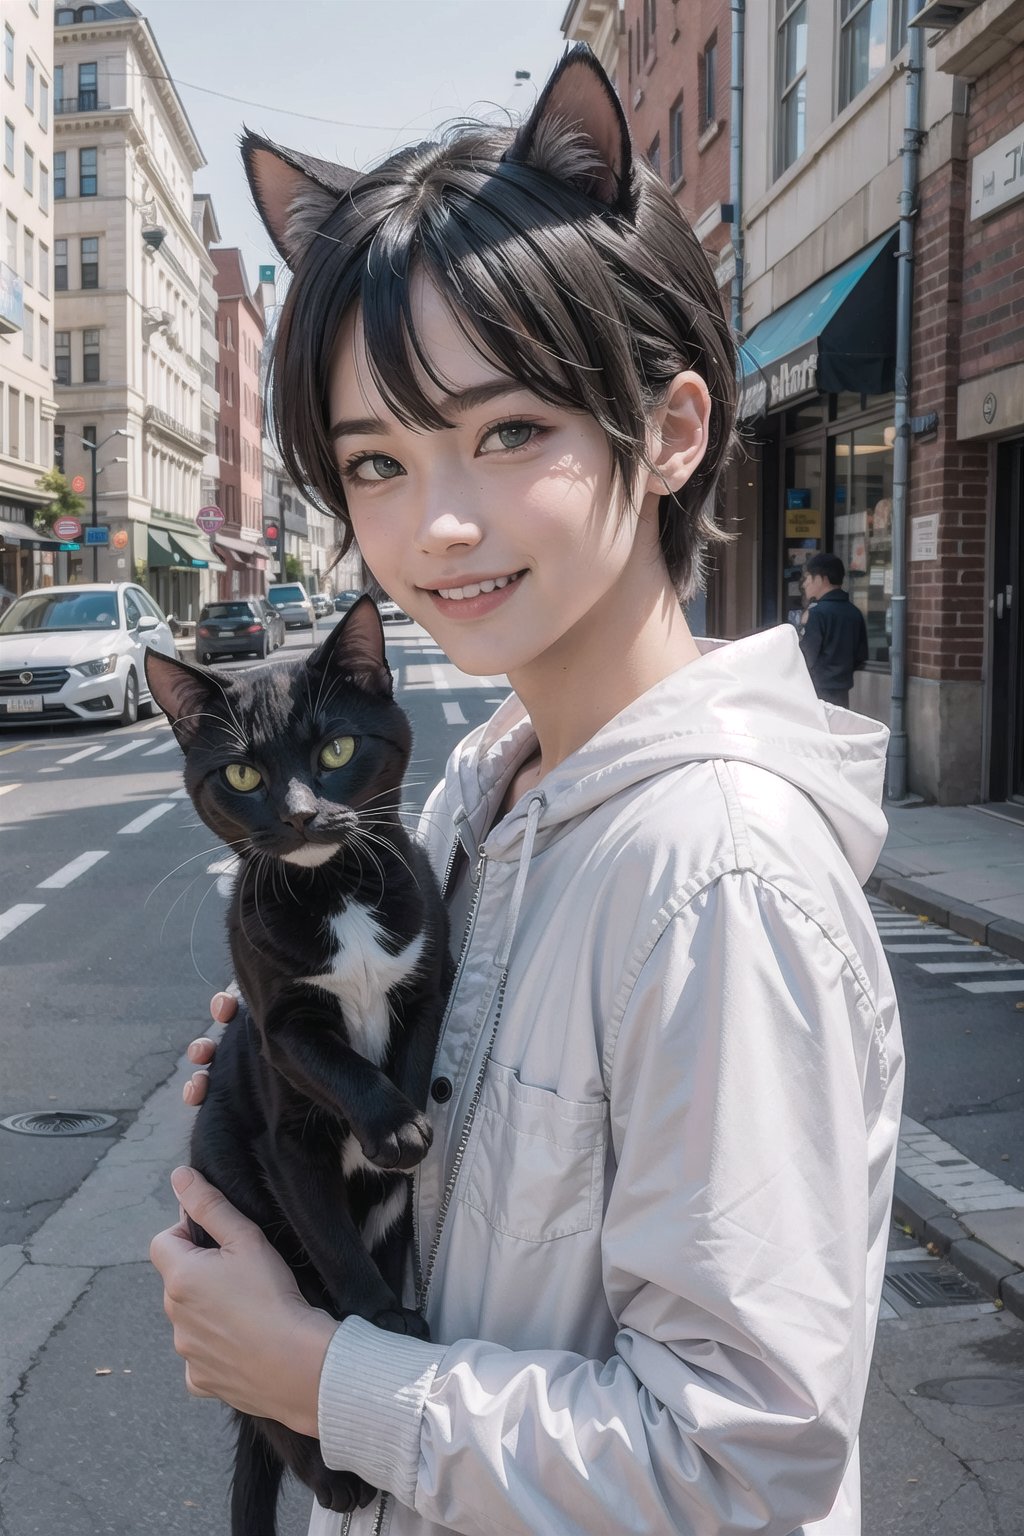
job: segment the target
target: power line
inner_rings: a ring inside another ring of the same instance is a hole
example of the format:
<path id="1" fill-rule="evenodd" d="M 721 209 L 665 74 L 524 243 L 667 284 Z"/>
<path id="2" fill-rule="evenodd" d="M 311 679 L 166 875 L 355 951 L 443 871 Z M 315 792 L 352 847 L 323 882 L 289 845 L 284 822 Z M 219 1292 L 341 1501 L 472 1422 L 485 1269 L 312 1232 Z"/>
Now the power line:
<path id="1" fill-rule="evenodd" d="M 138 72 L 140 78 L 169 83 L 176 88 L 186 88 L 263 111 L 268 111 L 336 126 L 390 133 L 396 133 L 404 130 L 392 126 L 368 124 L 335 119 L 273 106 L 266 102 L 257 102 L 181 80 L 166 74 L 150 74 Z"/>

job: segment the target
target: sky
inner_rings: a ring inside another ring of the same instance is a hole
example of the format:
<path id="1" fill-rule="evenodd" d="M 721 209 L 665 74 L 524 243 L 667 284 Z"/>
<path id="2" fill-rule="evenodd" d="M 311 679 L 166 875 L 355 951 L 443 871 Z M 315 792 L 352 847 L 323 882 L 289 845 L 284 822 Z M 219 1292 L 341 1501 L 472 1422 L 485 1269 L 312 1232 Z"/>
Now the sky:
<path id="1" fill-rule="evenodd" d="M 259 264 L 280 262 L 253 209 L 238 152 L 237 138 L 243 124 L 283 145 L 364 169 L 397 147 L 420 140 L 451 118 L 527 111 L 565 47 L 559 27 L 569 0 L 133 0 L 149 23 L 208 163 L 194 178 L 195 189 L 211 193 L 224 245 L 241 247 L 250 284 L 256 285 Z M 516 70 L 530 70 L 531 80 L 517 85 Z"/>

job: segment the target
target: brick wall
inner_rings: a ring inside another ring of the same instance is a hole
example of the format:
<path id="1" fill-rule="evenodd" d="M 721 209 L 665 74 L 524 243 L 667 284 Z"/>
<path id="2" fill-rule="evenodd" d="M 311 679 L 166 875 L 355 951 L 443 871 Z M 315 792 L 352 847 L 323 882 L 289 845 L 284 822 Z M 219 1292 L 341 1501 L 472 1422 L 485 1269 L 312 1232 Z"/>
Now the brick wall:
<path id="1" fill-rule="evenodd" d="M 968 182 L 965 161 L 950 161 L 921 184 L 915 244 L 915 279 L 911 387 L 911 416 L 938 412 L 940 426 L 935 440 L 912 442 L 908 517 L 939 513 L 938 558 L 932 561 L 908 561 L 908 668 L 911 674 L 930 680 L 980 681 L 982 673 L 985 601 L 984 580 L 988 453 L 984 444 L 959 443 L 956 438 L 956 402 L 964 301 L 962 263 Z"/>
<path id="2" fill-rule="evenodd" d="M 1024 357 L 1024 203 L 1018 203 L 983 221 L 965 220 L 963 259 L 963 334 L 961 344 L 961 379 L 967 380 L 1019 361 Z M 972 85 L 968 121 L 967 159 L 986 149 L 1024 121 L 1024 48 L 1019 50 Z"/>

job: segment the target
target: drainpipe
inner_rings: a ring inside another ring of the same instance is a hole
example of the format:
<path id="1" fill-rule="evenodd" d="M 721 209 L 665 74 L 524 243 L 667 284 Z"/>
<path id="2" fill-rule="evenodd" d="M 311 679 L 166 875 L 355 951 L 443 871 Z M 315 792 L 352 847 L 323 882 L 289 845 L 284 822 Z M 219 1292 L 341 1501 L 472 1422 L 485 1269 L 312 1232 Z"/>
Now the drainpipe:
<path id="1" fill-rule="evenodd" d="M 745 0 L 731 0 L 731 8 L 730 168 L 731 239 L 734 257 L 734 270 L 731 287 L 731 319 L 734 336 L 739 339 L 743 332 L 744 244 L 742 228 L 742 172 Z"/>
<path id="2" fill-rule="evenodd" d="M 924 29 L 910 24 L 905 125 L 903 139 L 903 183 L 899 201 L 900 210 L 898 259 L 892 529 L 892 559 L 891 712 L 887 794 L 892 803 L 907 799 L 907 737 L 905 723 L 907 603 L 906 586 L 906 550 L 908 475 L 910 440 L 910 378 L 914 265 L 913 244 L 921 134 L 921 84 L 924 67 Z M 913 22 L 922 0 L 910 0 L 908 19 Z"/>

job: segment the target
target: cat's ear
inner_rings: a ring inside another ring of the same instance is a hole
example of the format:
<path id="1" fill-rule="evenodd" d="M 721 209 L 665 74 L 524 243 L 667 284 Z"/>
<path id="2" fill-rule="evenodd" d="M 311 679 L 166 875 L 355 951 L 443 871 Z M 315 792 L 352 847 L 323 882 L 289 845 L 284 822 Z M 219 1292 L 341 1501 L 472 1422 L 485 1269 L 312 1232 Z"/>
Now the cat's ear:
<path id="1" fill-rule="evenodd" d="M 386 698 L 393 697 L 393 679 L 386 657 L 383 625 L 375 603 L 367 594 L 356 602 L 323 643 L 307 662 L 308 667 L 318 672 L 334 671 L 349 679 L 365 691 Z"/>
<path id="2" fill-rule="evenodd" d="M 245 128 L 240 141 L 244 167 L 256 207 L 278 252 L 293 270 L 321 225 L 358 177 L 356 171 L 280 146 Z"/>
<path id="3" fill-rule="evenodd" d="M 188 750 L 200 728 L 200 722 L 215 701 L 223 701 L 224 694 L 220 683 L 204 671 L 178 660 L 148 649 L 145 658 L 145 669 L 148 685 L 155 701 L 167 716 L 175 736 L 184 751 Z"/>
<path id="4" fill-rule="evenodd" d="M 628 125 L 614 87 L 589 46 L 581 43 L 570 48 L 544 87 L 531 114 L 503 158 L 507 161 L 526 164 L 569 182 L 606 205 L 612 211 L 631 218 L 637 209 L 633 180 L 633 155 Z M 558 127 L 571 130 L 582 140 L 571 160 L 553 150 L 552 130 Z"/>

